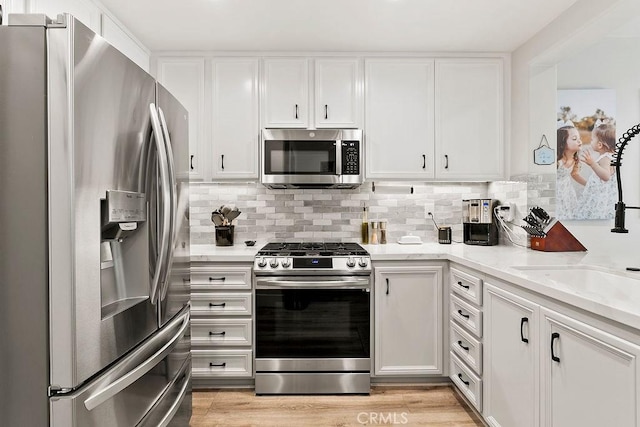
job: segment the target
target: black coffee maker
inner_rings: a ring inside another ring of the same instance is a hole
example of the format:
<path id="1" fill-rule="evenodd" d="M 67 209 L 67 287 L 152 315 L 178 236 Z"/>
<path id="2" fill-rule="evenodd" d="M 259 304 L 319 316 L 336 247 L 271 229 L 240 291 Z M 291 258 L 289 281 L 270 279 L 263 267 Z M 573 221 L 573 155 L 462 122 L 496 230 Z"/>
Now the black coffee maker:
<path id="1" fill-rule="evenodd" d="M 468 199 L 470 200 L 463 200 L 462 212 L 463 210 L 463 241 L 465 244 L 474 245 L 489 246 L 498 244 L 498 227 L 494 212 L 494 208 L 498 205 L 498 201 L 494 199 Z"/>

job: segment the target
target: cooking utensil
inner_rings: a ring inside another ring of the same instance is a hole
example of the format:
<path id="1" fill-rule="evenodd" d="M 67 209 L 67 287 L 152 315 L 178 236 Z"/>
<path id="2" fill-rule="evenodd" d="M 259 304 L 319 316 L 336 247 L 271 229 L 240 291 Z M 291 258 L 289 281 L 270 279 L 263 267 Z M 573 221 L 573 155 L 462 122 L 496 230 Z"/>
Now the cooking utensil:
<path id="1" fill-rule="evenodd" d="M 228 218 L 228 214 L 232 211 L 232 208 L 228 206 L 224 205 L 222 205 L 219 210 L 222 215 L 224 218 Z"/>
<path id="2" fill-rule="evenodd" d="M 239 211 L 237 207 L 235 207 L 226 215 L 225 216 L 226 218 L 229 222 L 230 223 L 236 218 L 240 215 L 241 211 Z"/>
<path id="3" fill-rule="evenodd" d="M 223 225 L 224 221 L 224 219 L 222 215 L 216 211 L 215 210 L 212 214 L 211 219 L 213 223 L 217 226 L 219 226 Z"/>

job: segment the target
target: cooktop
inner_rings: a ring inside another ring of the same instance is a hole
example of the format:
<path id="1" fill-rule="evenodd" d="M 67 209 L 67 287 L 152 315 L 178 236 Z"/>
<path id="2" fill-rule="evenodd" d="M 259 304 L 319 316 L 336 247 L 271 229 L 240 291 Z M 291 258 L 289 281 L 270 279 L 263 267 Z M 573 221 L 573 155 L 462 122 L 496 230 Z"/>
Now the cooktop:
<path id="1" fill-rule="evenodd" d="M 363 247 L 356 243 L 344 242 L 277 242 L 273 243 L 269 243 L 259 250 L 256 256 L 276 256 L 285 257 L 308 256 L 368 256 L 369 254 Z"/>

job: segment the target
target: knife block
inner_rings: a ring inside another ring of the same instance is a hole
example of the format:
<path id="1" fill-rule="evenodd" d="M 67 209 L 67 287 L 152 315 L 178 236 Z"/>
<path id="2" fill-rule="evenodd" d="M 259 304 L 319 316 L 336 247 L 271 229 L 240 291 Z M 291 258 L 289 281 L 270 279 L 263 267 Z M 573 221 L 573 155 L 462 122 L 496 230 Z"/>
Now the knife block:
<path id="1" fill-rule="evenodd" d="M 530 236 L 530 245 L 531 249 L 540 251 L 551 252 L 588 251 L 557 219 L 545 228 L 546 235 L 543 237 Z"/>

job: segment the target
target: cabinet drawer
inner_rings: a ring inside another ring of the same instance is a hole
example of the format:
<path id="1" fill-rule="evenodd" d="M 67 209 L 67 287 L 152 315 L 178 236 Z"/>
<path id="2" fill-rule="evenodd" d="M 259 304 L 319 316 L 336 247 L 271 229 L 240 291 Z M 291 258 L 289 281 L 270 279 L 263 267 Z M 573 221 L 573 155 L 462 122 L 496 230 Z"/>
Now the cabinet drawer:
<path id="1" fill-rule="evenodd" d="M 193 267 L 191 271 L 191 289 L 195 291 L 213 289 L 251 289 L 251 266 L 244 267 Z"/>
<path id="2" fill-rule="evenodd" d="M 450 281 L 451 291 L 468 301 L 469 301 L 479 306 L 482 304 L 482 279 L 451 267 L 450 272 Z"/>
<path id="3" fill-rule="evenodd" d="M 217 346 L 250 346 L 252 342 L 251 319 L 191 319 L 191 339 L 193 347 L 210 345 Z"/>
<path id="4" fill-rule="evenodd" d="M 458 325 L 452 321 L 450 323 L 450 349 L 476 373 L 480 376 L 482 373 L 482 344 L 475 338 L 466 332 Z"/>
<path id="5" fill-rule="evenodd" d="M 191 313 L 195 316 L 203 316 L 201 315 L 214 316 L 241 315 L 251 315 L 252 310 L 251 297 L 251 293 L 247 292 L 243 293 L 192 293 L 191 298 Z"/>
<path id="6" fill-rule="evenodd" d="M 192 350 L 192 373 L 194 378 L 238 377 L 253 377 L 252 354 L 252 350 Z"/>
<path id="7" fill-rule="evenodd" d="M 482 411 L 482 380 L 467 367 L 464 364 L 452 351 L 450 354 L 450 378 L 458 388 L 475 408 L 480 412 Z"/>
<path id="8" fill-rule="evenodd" d="M 466 328 L 471 333 L 480 339 L 482 336 L 482 312 L 477 308 L 476 308 L 454 295 L 451 295 L 450 302 L 450 316 Z"/>

